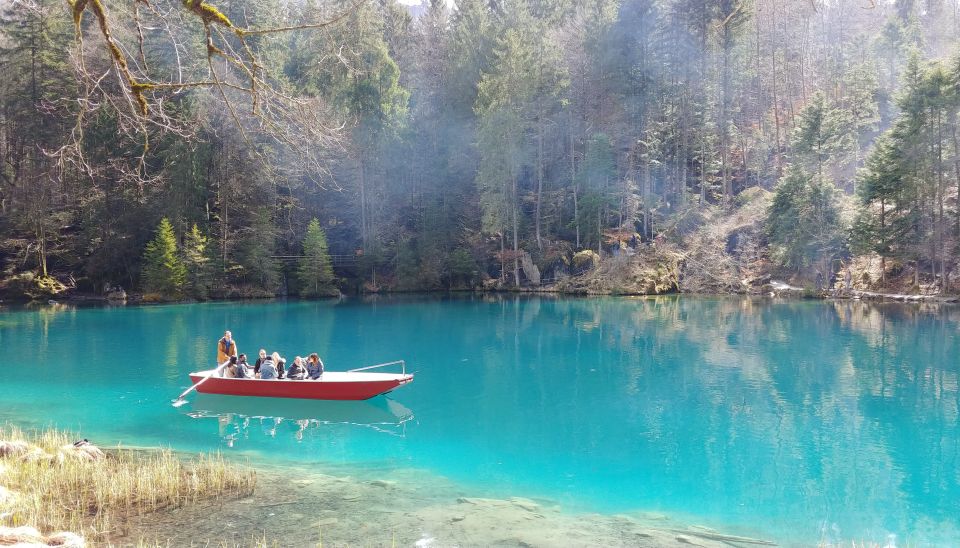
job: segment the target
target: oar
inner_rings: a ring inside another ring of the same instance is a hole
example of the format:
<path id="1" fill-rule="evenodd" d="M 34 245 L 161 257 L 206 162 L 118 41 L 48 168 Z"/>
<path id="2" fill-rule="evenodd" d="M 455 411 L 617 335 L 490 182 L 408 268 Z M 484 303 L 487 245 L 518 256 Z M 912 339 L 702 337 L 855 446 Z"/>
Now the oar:
<path id="1" fill-rule="evenodd" d="M 231 362 L 228 360 L 219 366 L 202 379 L 182 393 L 174 400 L 172 400 L 172 406 L 177 407 L 181 406 L 187 402 L 183 398 L 192 391 L 207 380 L 216 374 Z"/>

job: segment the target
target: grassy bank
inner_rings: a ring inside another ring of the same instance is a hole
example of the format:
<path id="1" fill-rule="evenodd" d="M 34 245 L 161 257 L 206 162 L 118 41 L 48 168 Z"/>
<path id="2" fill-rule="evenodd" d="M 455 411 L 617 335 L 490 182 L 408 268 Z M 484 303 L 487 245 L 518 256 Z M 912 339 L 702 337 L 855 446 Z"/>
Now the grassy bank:
<path id="1" fill-rule="evenodd" d="M 0 428 L 0 526 L 31 526 L 43 532 L 70 531 L 80 534 L 89 540 L 102 542 L 129 534 L 127 520 L 132 517 L 203 501 L 246 496 L 252 493 L 256 482 L 255 473 L 250 469 L 229 464 L 218 454 L 184 459 L 169 450 L 143 451 L 118 447 L 103 451 L 91 445 L 74 447 L 75 436 L 59 431 L 27 432 L 8 426 Z"/>

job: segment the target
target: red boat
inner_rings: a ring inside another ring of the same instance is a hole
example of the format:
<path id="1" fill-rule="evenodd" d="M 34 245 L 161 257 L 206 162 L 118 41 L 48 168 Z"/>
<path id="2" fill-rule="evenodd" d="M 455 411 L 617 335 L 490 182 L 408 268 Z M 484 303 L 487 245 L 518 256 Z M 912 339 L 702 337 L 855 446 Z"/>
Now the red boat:
<path id="1" fill-rule="evenodd" d="M 198 392 L 204 393 L 229 395 L 324 400 L 364 400 L 387 392 L 413 381 L 413 374 L 405 373 L 405 362 L 398 361 L 341 372 L 331 371 L 324 372 L 319 380 L 302 380 L 274 379 L 269 380 L 226 378 L 214 375 L 215 369 L 190 373 L 190 377 Z M 391 373 L 371 372 L 366 370 L 399 364 L 403 366 L 402 373 Z"/>

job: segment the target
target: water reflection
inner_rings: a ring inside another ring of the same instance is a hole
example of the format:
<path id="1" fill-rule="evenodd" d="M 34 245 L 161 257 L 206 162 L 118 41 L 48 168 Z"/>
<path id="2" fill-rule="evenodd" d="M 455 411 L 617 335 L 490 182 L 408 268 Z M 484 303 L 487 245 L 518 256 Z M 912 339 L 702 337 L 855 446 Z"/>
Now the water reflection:
<path id="1" fill-rule="evenodd" d="M 34 310 L 0 316 L 0 343 L 7 355 L 36 357 L 36 368 L 0 382 L 0 412 L 20 421 L 51 417 L 61 425 L 80 424 L 84 434 L 133 443 L 174 443 L 194 449 L 235 443 L 241 451 L 297 460 L 385 463 L 426 469 L 493 496 L 545 496 L 569 507 L 614 513 L 640 509 L 699 516 L 696 521 L 722 529 L 760 524 L 775 537 L 801 539 L 802 545 L 846 539 L 883 541 L 893 532 L 901 543 L 945 543 L 960 538 L 960 339 L 960 306 L 724 298 L 551 298 L 487 295 L 444 299 L 379 296 L 373 301 L 239 303 L 63 311 L 43 321 Z M 186 373 L 211 357 L 225 326 L 231 327 L 245 353 L 263 346 L 291 355 L 318 350 L 333 371 L 404 358 L 418 379 L 394 394 L 417 409 L 417 419 L 383 399 L 375 410 L 370 403 L 276 401 L 200 395 L 188 409 L 195 421 L 168 406 L 170 399 L 189 385 Z M 62 360 L 64 349 L 84 359 Z"/>
<path id="2" fill-rule="evenodd" d="M 819 533 L 823 542 L 854 538 L 884 539 L 893 532 L 910 539 L 957 539 L 960 510 L 960 397 L 958 373 L 960 308 L 855 302 L 777 302 L 764 299 L 647 299 L 587 299 L 494 301 L 497 317 L 481 346 L 477 396 L 469 402 L 486 420 L 468 420 L 475 445 L 494 454 L 513 454 L 519 461 L 501 466 L 496 473 L 515 477 L 534 476 L 558 490 L 594 498 L 614 508 L 660 505 L 745 523 L 770 520 L 779 529 L 804 531 L 803 539 Z M 437 385 L 454 385 L 456 377 L 448 373 Z M 552 421 L 548 429 L 524 416 Z M 447 345 L 470 347 L 473 341 L 460 340 Z"/>
<path id="3" fill-rule="evenodd" d="M 196 419 L 217 419 L 219 437 L 231 448 L 239 441 L 249 440 L 252 432 L 270 437 L 290 435 L 299 442 L 312 431 L 320 432 L 338 426 L 362 428 L 393 436 L 404 437 L 406 432 L 406 424 L 414 418 L 413 411 L 386 396 L 360 401 L 340 401 L 300 400 L 284 398 L 251 398 L 204 394 L 199 394 L 185 411 L 186 416 Z"/>

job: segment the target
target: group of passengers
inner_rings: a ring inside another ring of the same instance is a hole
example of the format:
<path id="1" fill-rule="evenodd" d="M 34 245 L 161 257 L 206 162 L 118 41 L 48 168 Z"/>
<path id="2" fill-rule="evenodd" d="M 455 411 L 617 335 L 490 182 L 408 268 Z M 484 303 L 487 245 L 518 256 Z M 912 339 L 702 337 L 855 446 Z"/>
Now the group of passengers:
<path id="1" fill-rule="evenodd" d="M 287 369 L 286 365 L 286 359 L 280 356 L 278 352 L 269 353 L 264 349 L 260 349 L 258 358 L 252 366 L 248 363 L 246 354 L 237 353 L 235 342 L 230 331 L 226 331 L 224 337 L 218 341 L 218 361 L 222 369 L 222 376 L 226 378 L 240 378 L 270 380 L 286 379 L 291 380 L 320 380 L 324 371 L 324 364 L 317 353 L 311 353 L 306 359 L 298 355 Z"/>

